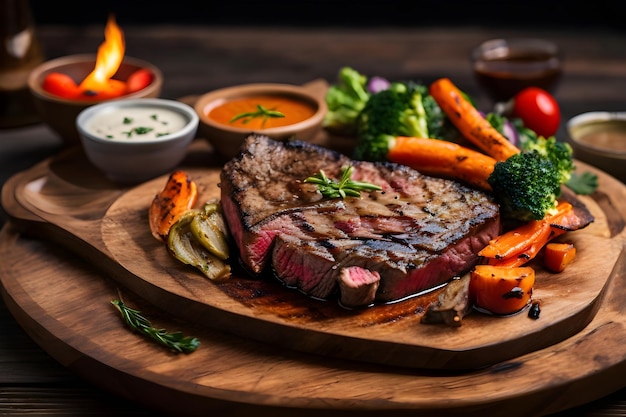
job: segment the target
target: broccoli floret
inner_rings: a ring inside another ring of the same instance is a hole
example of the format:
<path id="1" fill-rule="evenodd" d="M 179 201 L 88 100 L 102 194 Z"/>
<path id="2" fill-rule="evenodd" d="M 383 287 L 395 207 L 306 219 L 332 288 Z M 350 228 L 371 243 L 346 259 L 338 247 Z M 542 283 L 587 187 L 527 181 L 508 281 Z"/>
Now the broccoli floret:
<path id="1" fill-rule="evenodd" d="M 561 182 L 562 174 L 558 166 L 551 159 L 546 157 L 539 152 L 534 150 L 521 152 L 510 157 L 506 161 L 496 162 L 494 170 L 487 180 L 492 188 L 494 197 L 500 205 L 501 215 L 506 218 L 524 221 L 539 220 L 556 208 L 557 200 L 561 193 Z"/>
<path id="2" fill-rule="evenodd" d="M 338 83 L 330 86 L 325 97 L 326 104 L 328 109 L 323 123 L 325 128 L 332 132 L 340 134 L 353 135 L 355 131 L 357 117 L 366 104 L 370 97 L 370 93 L 367 89 L 367 77 L 350 67 L 344 67 L 340 69 L 338 77 Z"/>
<path id="3" fill-rule="evenodd" d="M 397 136 L 411 136 L 428 137 L 428 129 L 425 110 L 421 99 L 427 94 L 426 87 L 413 83 L 393 82 L 389 88 L 372 95 L 358 117 L 356 122 L 358 140 L 354 153 L 355 159 L 374 160 L 385 160 L 389 147 L 388 141 Z"/>
<path id="4" fill-rule="evenodd" d="M 441 139 L 457 143 L 462 143 L 466 141 L 464 137 L 452 122 L 430 94 L 423 96 L 423 104 L 426 114 L 427 126 L 429 137 Z"/>
<path id="5" fill-rule="evenodd" d="M 532 151 L 536 151 L 543 156 L 551 160 L 557 167 L 559 174 L 559 182 L 562 183 L 568 182 L 574 169 L 573 156 L 573 151 L 571 147 L 568 143 L 556 140 L 554 136 L 547 138 L 540 136 L 526 134 L 520 144 L 520 149 L 525 152 Z"/>

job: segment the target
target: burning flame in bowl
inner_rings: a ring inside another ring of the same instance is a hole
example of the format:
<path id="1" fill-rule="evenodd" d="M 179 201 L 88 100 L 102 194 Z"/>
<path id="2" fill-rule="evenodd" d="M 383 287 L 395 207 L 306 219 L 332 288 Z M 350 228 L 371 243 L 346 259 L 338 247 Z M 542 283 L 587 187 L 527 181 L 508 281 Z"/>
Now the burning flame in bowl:
<path id="1" fill-rule="evenodd" d="M 45 91 L 63 98 L 79 100 L 104 100 L 118 97 L 138 91 L 147 86 L 152 82 L 154 75 L 148 69 L 140 69 L 130 75 L 126 81 L 119 80 L 113 78 L 122 63 L 125 52 L 125 42 L 123 32 L 117 24 L 113 15 L 108 18 L 104 33 L 105 41 L 99 46 L 94 69 L 79 84 L 67 74 L 56 72 L 48 73 L 43 81 L 42 87 Z"/>

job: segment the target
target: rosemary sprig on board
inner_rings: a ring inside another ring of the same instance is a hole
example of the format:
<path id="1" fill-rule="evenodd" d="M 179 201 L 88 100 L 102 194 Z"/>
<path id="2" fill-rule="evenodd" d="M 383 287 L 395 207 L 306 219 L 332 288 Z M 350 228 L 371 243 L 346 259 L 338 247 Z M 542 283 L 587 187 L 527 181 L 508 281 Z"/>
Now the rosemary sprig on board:
<path id="1" fill-rule="evenodd" d="M 324 197 L 329 198 L 346 198 L 347 196 L 360 197 L 360 192 L 363 191 L 381 190 L 380 186 L 370 183 L 351 180 L 353 170 L 353 166 L 352 165 L 342 169 L 342 177 L 338 182 L 332 180 L 327 177 L 323 170 L 320 170 L 317 175 L 306 178 L 304 182 L 316 184 Z"/>
<path id="2" fill-rule="evenodd" d="M 196 350 L 200 343 L 198 339 L 194 337 L 183 336 L 182 332 L 176 332 L 170 333 L 163 329 L 159 329 L 152 327 L 150 321 L 141 314 L 141 312 L 128 306 L 121 300 L 112 300 L 111 302 L 120 312 L 124 321 L 132 330 L 140 333 L 177 352 L 184 353 L 189 353 Z"/>

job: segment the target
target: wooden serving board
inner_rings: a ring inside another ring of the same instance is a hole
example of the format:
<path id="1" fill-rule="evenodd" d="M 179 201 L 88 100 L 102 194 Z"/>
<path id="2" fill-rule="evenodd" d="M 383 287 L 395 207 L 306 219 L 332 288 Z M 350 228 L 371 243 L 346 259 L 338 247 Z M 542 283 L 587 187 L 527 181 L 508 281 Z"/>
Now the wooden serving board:
<path id="1" fill-rule="evenodd" d="M 147 211 L 154 195 L 164 187 L 167 175 L 133 187 L 121 187 L 110 182 L 89 164 L 79 149 L 71 149 L 10 179 L 3 188 L 2 202 L 15 227 L 69 248 L 125 288 L 141 296 L 149 303 L 185 321 L 300 352 L 391 366 L 438 370 L 462 370 L 483 368 L 548 347 L 576 335 L 586 327 L 606 301 L 606 288 L 623 267 L 618 261 L 623 250 L 625 209 L 617 204 L 626 198 L 626 187 L 611 177 L 579 162 L 580 168 L 596 171 L 600 176 L 600 188 L 594 196 L 583 199 L 597 220 L 586 228 L 566 235 L 578 248 L 577 258 L 566 272 L 552 275 L 539 266 L 534 298 L 541 301 L 541 315 L 539 320 L 530 319 L 525 313 L 503 319 L 473 312 L 459 328 L 420 324 L 420 313 L 437 293 L 393 304 L 352 311 L 341 308 L 336 303 L 313 300 L 295 291 L 284 288 L 271 277 L 251 279 L 236 268 L 233 278 L 223 283 L 211 282 L 195 271 L 173 259 L 162 244 L 151 236 L 147 221 Z M 221 164 L 204 141 L 196 140 L 183 167 L 198 182 L 201 202 L 219 195 L 218 181 Z"/>
<path id="2" fill-rule="evenodd" d="M 176 313 L 170 314 L 124 288 L 113 273 L 93 267 L 90 261 L 59 245 L 52 239 L 33 238 L 9 222 L 0 233 L 0 279 L 2 295 L 9 309 L 29 335 L 63 365 L 94 385 L 158 411 L 180 416 L 228 415 L 234 417 L 341 416 L 485 417 L 527 417 L 547 415 L 592 401 L 623 387 L 626 368 L 626 303 L 626 257 L 620 256 L 597 304 L 597 312 L 587 326 L 561 342 L 479 370 L 451 372 L 440 372 L 379 365 L 297 352 L 180 319 Z M 130 305 L 139 309 L 158 327 L 197 337 L 202 341 L 198 350 L 188 355 L 172 353 L 128 330 L 110 301 L 121 296 Z M 18 221 L 45 228 L 46 222 L 24 211 Z M 461 329 L 438 329 L 458 341 Z M 99 221 L 85 216 L 82 221 L 86 224 Z M 570 282 L 570 291 L 577 291 L 576 282 Z M 515 326 L 513 319 L 497 319 Z"/>

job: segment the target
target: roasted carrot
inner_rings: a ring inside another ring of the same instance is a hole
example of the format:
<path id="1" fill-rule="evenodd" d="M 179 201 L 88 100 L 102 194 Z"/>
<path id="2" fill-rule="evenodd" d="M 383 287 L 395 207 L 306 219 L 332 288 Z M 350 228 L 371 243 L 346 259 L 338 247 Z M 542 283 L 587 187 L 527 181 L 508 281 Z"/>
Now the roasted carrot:
<path id="1" fill-rule="evenodd" d="M 576 253 L 576 248 L 571 242 L 550 242 L 545 247 L 543 255 L 544 266 L 548 269 L 554 272 L 561 272 L 574 260 Z"/>
<path id="2" fill-rule="evenodd" d="M 522 310 L 530 303 L 535 282 L 535 270 L 530 267 L 504 267 L 488 265 L 476 265 L 470 275 L 469 293 L 476 307 L 497 315 L 506 315 L 513 314 Z"/>
<path id="3" fill-rule="evenodd" d="M 409 166 L 427 175 L 451 178 L 459 180 L 487 191 L 492 190 L 487 180 L 493 171 L 496 160 L 482 153 L 451 142 L 437 139 L 412 137 L 395 137 L 394 146 L 390 146 L 387 156 L 387 160 Z"/>
<path id="4" fill-rule="evenodd" d="M 528 222 L 516 228 L 506 232 L 491 240 L 488 245 L 479 252 L 478 255 L 484 257 L 487 264 L 492 265 L 515 267 L 523 265 L 534 258 L 545 245 L 551 240 L 567 231 L 561 224 L 570 222 L 569 217 L 573 213 L 573 208 L 571 204 L 562 200 L 557 206 L 555 213 L 547 215 L 544 219 Z"/>
<path id="5" fill-rule="evenodd" d="M 163 190 L 155 196 L 149 208 L 149 224 L 152 235 L 159 240 L 165 241 L 171 227 L 181 216 L 195 205 L 198 195 L 197 186 L 195 182 L 190 178 L 186 172 L 178 170 L 172 173 L 169 177 Z"/>
<path id="6" fill-rule="evenodd" d="M 514 154 L 519 153 L 520 149 L 515 146 L 486 120 L 486 119 L 452 82 L 447 78 L 440 78 L 430 85 L 429 92 L 441 108 L 446 114 L 452 122 L 467 139 L 481 150 L 498 161 L 504 161 Z"/>

